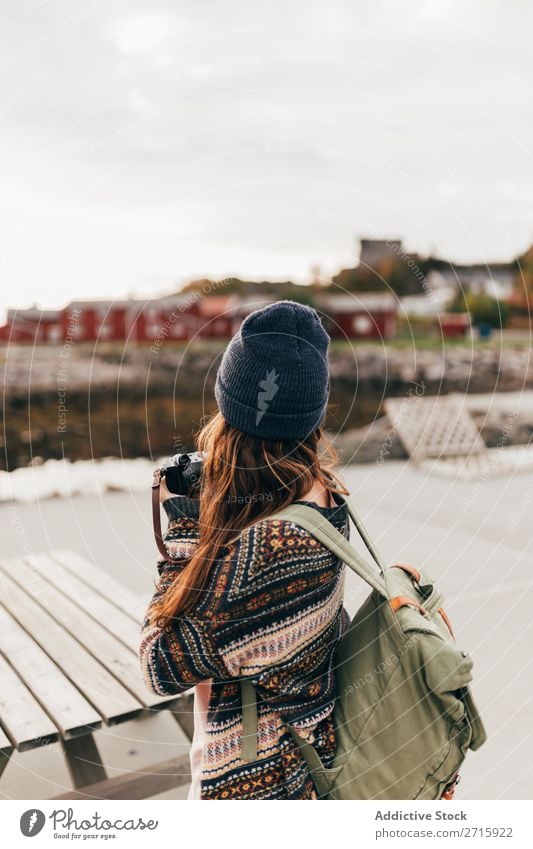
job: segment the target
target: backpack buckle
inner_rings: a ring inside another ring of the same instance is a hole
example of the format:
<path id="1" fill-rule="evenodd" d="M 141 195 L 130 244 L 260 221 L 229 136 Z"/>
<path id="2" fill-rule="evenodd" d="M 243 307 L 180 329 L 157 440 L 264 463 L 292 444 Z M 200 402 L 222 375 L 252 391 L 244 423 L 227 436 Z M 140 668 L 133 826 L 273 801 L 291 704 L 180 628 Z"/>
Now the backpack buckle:
<path id="1" fill-rule="evenodd" d="M 459 772 L 457 772 L 449 783 L 445 788 L 442 794 L 441 799 L 447 800 L 451 800 L 454 798 L 455 790 L 457 786 L 461 779 Z"/>

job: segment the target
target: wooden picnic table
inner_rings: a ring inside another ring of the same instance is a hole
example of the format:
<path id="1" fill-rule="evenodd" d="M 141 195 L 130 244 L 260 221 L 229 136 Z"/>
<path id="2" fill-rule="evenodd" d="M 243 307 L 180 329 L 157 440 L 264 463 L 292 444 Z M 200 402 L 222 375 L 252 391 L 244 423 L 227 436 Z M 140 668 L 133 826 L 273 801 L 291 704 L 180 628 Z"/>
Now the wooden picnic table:
<path id="1" fill-rule="evenodd" d="M 104 725 L 110 726 L 143 717 L 155 711 L 169 710 L 190 740 L 192 733 L 192 695 L 161 696 L 150 693 L 143 680 L 137 655 L 145 606 L 139 599 L 77 553 L 62 550 L 22 557 L 0 558 L 0 681 L 0 776 L 5 768 L 14 749 L 20 752 L 58 742 L 62 746 L 74 789 L 54 798 L 103 798 L 142 799 L 190 782 L 188 755 L 155 764 L 147 770 L 108 778 L 93 733 Z"/>

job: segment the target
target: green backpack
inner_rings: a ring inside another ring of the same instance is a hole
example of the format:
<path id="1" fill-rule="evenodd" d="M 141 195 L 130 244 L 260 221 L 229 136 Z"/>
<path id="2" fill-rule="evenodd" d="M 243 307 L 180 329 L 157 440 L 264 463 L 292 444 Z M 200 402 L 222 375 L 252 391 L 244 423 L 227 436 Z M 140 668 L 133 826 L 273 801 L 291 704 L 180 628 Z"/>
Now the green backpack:
<path id="1" fill-rule="evenodd" d="M 325 769 L 315 748 L 289 728 L 302 753 L 321 799 L 433 800 L 453 797 L 460 767 L 469 749 L 476 750 L 486 741 L 486 733 L 468 688 L 473 662 L 468 654 L 457 647 L 449 619 L 442 608 L 443 598 L 426 572 L 403 563 L 385 567 L 352 505 L 346 500 L 349 514 L 379 569 L 372 568 L 340 532 L 314 508 L 293 504 L 267 518 L 290 520 L 308 531 L 370 585 L 373 590 L 360 608 L 339 643 L 336 658 L 337 694 L 333 716 L 336 734 L 336 751 L 332 766 Z M 257 709 L 255 688 L 249 679 L 240 682 L 243 707 L 243 759 L 250 762 L 257 758 Z"/>

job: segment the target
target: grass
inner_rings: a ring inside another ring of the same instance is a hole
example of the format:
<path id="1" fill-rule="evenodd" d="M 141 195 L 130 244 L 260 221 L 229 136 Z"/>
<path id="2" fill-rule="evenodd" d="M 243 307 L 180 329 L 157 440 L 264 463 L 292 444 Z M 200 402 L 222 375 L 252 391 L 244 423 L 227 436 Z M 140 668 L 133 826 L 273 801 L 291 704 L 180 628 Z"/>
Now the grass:
<path id="1" fill-rule="evenodd" d="M 527 332 L 521 333 L 512 332 L 512 335 L 504 330 L 503 334 L 496 331 L 490 339 L 482 339 L 466 337 L 445 337 L 434 335 L 415 333 L 410 334 L 402 333 L 392 339 L 382 340 L 356 339 L 348 340 L 340 339 L 332 340 L 331 345 L 332 352 L 341 352 L 360 347 L 373 347 L 377 349 L 404 350 L 408 349 L 441 351 L 453 348 L 459 349 L 461 348 L 487 350 L 504 348 L 511 349 L 526 349 L 531 346 L 532 340 Z"/>
<path id="2" fill-rule="evenodd" d="M 497 349 L 502 347 L 518 349 L 531 347 L 532 339 L 529 331 L 495 331 L 490 339 L 479 339 L 475 337 L 446 337 L 429 333 L 413 328 L 402 328 L 396 337 L 387 340 L 375 339 L 332 339 L 331 350 L 341 352 L 360 347 L 382 349 L 402 350 L 415 348 L 421 350 L 439 350 L 452 348 Z M 130 342 L 126 343 L 122 342 L 79 342 L 75 345 L 76 352 L 84 358 L 96 356 L 108 361 L 118 362 L 132 350 L 144 350 L 149 355 L 152 342 Z M 176 351 L 181 352 L 187 348 L 194 352 L 218 353 L 227 346 L 229 339 L 197 339 L 193 341 L 181 341 L 166 339 L 160 350 L 164 353 Z M 0 348 L 0 362 L 3 362 L 8 354 L 7 346 Z M 29 343 L 17 343 L 15 347 L 34 347 Z M 157 362 L 158 353 L 152 353 L 153 362 Z M 55 347 L 46 345 L 47 349 Z"/>

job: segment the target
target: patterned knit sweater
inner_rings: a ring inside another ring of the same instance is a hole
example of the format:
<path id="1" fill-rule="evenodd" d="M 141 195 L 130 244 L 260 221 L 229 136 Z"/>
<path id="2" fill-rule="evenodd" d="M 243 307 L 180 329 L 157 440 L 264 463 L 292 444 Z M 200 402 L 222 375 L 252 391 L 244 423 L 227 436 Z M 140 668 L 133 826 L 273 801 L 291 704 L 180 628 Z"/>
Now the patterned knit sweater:
<path id="1" fill-rule="evenodd" d="M 307 531 L 290 521 L 262 519 L 245 531 L 231 549 L 221 551 L 211 573 L 207 588 L 192 614 L 182 615 L 162 629 L 149 624 L 150 606 L 167 588 L 180 565 L 158 560 L 159 582 L 143 623 L 139 653 L 144 678 L 150 691 L 163 695 L 181 693 L 207 678 L 212 680 L 207 726 L 207 741 L 202 752 L 201 799 L 316 799 L 314 786 L 302 757 L 286 725 L 290 724 L 316 747 L 325 766 L 330 766 L 334 755 L 335 737 L 332 715 L 335 695 L 335 652 L 340 637 L 350 622 L 343 605 L 344 565 Z M 163 503 L 170 521 L 165 538 L 170 557 L 188 556 L 198 540 L 198 503 L 178 496 Z M 252 678 L 258 697 L 258 760 L 248 764 L 241 759 L 242 715 L 239 679 Z M 320 511 L 348 538 L 348 519 L 345 504 L 325 509 L 311 502 L 299 501 Z"/>

